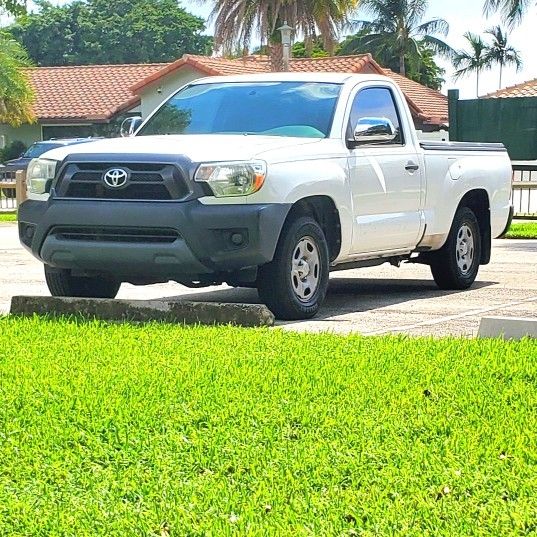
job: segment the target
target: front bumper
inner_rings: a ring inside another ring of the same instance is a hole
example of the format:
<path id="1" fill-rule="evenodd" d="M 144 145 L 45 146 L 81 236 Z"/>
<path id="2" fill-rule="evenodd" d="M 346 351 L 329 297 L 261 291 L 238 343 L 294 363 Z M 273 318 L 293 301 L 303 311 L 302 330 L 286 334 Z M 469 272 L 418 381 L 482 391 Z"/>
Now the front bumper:
<path id="1" fill-rule="evenodd" d="M 106 273 L 124 281 L 143 282 L 199 280 L 210 275 L 223 274 L 261 265 L 272 260 L 283 224 L 290 208 L 290 204 L 222 205 L 205 205 L 196 200 L 185 202 L 143 202 L 51 200 L 44 202 L 28 200 L 19 207 L 19 234 L 22 244 L 37 258 L 51 266 L 83 273 Z"/>

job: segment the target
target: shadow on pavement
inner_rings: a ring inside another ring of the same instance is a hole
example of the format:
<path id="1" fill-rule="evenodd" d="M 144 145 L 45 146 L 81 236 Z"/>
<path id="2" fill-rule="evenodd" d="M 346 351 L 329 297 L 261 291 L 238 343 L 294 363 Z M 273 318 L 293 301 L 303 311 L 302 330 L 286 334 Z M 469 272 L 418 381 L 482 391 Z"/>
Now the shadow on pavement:
<path id="1" fill-rule="evenodd" d="M 498 282 L 482 281 L 476 281 L 469 290 L 459 291 L 455 290 L 447 291 L 439 290 L 433 280 L 401 279 L 385 279 L 332 277 L 324 305 L 315 319 L 320 320 L 343 314 L 364 312 L 411 301 L 452 295 L 462 292 L 466 293 L 493 285 Z M 240 303 L 260 303 L 256 289 L 236 288 L 230 288 L 166 297 L 168 300 L 175 299 L 198 301 Z"/>

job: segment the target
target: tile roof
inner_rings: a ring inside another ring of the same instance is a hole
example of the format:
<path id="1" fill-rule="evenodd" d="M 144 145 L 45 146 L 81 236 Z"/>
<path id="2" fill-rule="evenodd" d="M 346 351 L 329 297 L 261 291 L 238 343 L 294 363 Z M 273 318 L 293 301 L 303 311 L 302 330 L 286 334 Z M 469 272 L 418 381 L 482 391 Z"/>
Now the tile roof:
<path id="1" fill-rule="evenodd" d="M 448 98 L 440 92 L 422 85 L 388 69 L 383 69 L 384 73 L 397 83 L 405 95 L 412 111 L 417 113 L 418 117 L 426 122 L 435 124 L 439 123 L 444 124 L 448 122 Z"/>
<path id="2" fill-rule="evenodd" d="M 131 65 L 102 65 L 30 68 L 26 70 L 36 95 L 34 107 L 35 116 L 40 120 L 57 121 L 75 121 L 79 120 L 106 121 L 121 111 L 137 105 L 141 99 L 129 89 L 132 85 L 153 73 L 161 70 L 164 64 L 135 64 Z"/>
<path id="3" fill-rule="evenodd" d="M 413 115 L 425 123 L 440 125 L 448 124 L 448 102 L 447 97 L 437 91 L 410 80 L 388 69 L 384 69 L 375 62 L 370 54 L 328 57 L 322 58 L 293 58 L 290 62 L 290 72 L 333 72 L 356 73 L 377 73 L 391 77 L 401 88 L 407 99 Z M 243 58 L 235 59 L 216 58 L 203 56 L 185 55 L 178 60 L 165 66 L 159 71 L 153 73 L 145 79 L 138 82 L 130 89 L 137 93 L 145 87 L 166 75 L 186 65 L 196 68 L 206 75 L 227 75 L 260 73 L 272 71 L 268 56 L 247 56 Z"/>
<path id="4" fill-rule="evenodd" d="M 498 98 L 521 97 L 537 97 L 537 79 L 533 79 L 516 85 L 510 86 L 488 94 L 482 98 Z"/>

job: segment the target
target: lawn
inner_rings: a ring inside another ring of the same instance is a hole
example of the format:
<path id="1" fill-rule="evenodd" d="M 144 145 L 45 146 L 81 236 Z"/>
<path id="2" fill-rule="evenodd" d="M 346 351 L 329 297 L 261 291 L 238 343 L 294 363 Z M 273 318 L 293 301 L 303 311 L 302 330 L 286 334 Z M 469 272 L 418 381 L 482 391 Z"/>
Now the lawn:
<path id="1" fill-rule="evenodd" d="M 17 214 L 15 213 L 6 213 L 0 212 L 0 222 L 13 222 L 17 221 Z"/>
<path id="2" fill-rule="evenodd" d="M 520 239 L 537 239 L 537 221 L 535 222 L 527 222 L 521 223 L 513 222 L 505 238 Z"/>
<path id="3" fill-rule="evenodd" d="M 334 335 L 305 335 L 265 329 L 181 327 L 157 323 L 137 326 L 62 320 L 17 319 L 0 317 L 0 535 L 139 536 L 298 536 L 403 535 L 407 536 L 530 535 L 537 531 L 537 341 L 508 342 L 485 340 L 338 337 Z"/>

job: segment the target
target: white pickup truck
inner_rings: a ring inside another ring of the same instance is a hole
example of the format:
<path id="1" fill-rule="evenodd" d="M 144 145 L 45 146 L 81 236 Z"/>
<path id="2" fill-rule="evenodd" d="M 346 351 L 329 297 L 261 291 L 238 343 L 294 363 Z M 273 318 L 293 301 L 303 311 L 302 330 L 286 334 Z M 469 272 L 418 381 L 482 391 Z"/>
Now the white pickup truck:
<path id="1" fill-rule="evenodd" d="M 227 283 L 234 286 L 256 286 L 262 299 L 279 319 L 300 319 L 314 316 L 325 298 L 330 271 L 404 261 L 430 264 L 435 282 L 443 289 L 465 289 L 474 282 L 480 265 L 490 262 L 491 239 L 504 234 L 510 222 L 511 165 L 503 145 L 489 144 L 419 142 L 403 93 L 389 78 L 368 75 L 278 73 L 199 79 L 176 91 L 131 136 L 52 150 L 31 163 L 28 170 L 28 200 L 19 207 L 19 232 L 22 243 L 45 264 L 45 277 L 53 296 L 115 297 L 123 281 L 141 285 L 172 280 L 191 287 Z"/>

